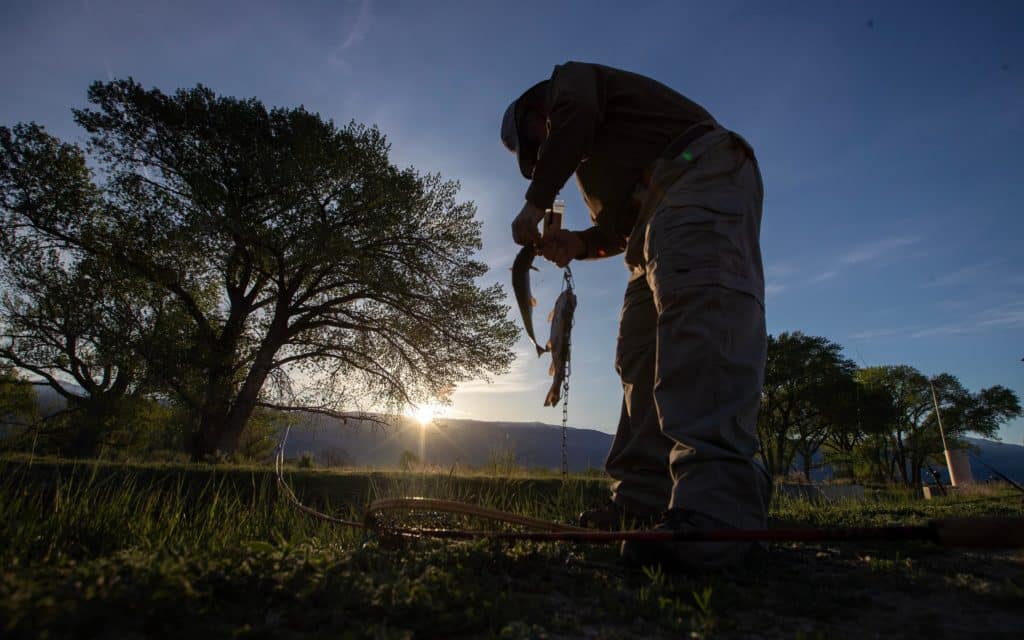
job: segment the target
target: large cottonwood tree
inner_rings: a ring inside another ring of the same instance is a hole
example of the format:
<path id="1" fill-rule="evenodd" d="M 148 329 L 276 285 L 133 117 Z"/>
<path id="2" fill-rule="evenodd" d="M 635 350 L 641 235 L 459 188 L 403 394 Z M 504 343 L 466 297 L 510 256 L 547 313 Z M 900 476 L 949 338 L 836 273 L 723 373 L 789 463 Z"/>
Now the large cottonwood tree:
<path id="1" fill-rule="evenodd" d="M 480 247 L 480 225 L 472 203 L 456 201 L 458 184 L 391 164 L 386 140 L 378 130 L 353 123 L 340 127 L 302 108 L 267 108 L 257 100 L 219 96 L 202 85 L 168 95 L 128 79 L 91 85 L 88 95 L 92 107 L 74 112 L 76 121 L 85 128 L 101 205 L 70 210 L 53 197 L 63 178 L 52 166 L 18 167 L 27 172 L 38 170 L 37 189 L 20 192 L 16 220 L 139 277 L 170 295 L 188 319 L 158 355 L 165 384 L 199 416 L 189 447 L 194 458 L 233 447 L 255 407 L 304 408 L 340 415 L 352 406 L 385 408 L 447 394 L 458 381 L 503 372 L 511 362 L 516 329 L 507 319 L 501 287 L 477 284 L 487 267 L 473 256 Z"/>

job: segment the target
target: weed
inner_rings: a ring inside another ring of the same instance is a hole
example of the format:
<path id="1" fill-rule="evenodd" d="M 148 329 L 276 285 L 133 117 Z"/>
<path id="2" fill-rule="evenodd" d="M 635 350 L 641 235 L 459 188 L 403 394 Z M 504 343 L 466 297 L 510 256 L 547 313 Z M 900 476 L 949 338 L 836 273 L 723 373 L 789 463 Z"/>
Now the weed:
<path id="1" fill-rule="evenodd" d="M 560 637 L 629 638 L 670 636 L 791 637 L 801 628 L 806 637 L 827 636 L 835 621 L 855 620 L 863 636 L 894 636 L 887 614 L 872 610 L 876 602 L 897 601 L 911 631 L 955 606 L 974 632 L 991 635 L 1021 625 L 1021 583 L 1008 572 L 1020 558 L 958 554 L 922 545 L 876 547 L 792 545 L 739 587 L 726 579 L 669 575 L 651 566 L 638 573 L 617 567 L 614 546 L 412 540 L 394 548 L 357 530 L 335 527 L 307 517 L 280 498 L 272 472 L 259 466 L 146 464 L 132 465 L 14 457 L 0 460 L 0 541 L 0 632 L 5 638 L 87 636 L 295 637 L 303 634 L 360 638 L 391 637 Z M 305 503 L 356 520 L 367 502 L 378 497 L 415 495 L 460 500 L 565 523 L 607 493 L 604 481 L 575 477 L 566 482 L 550 475 L 502 477 L 457 474 L 454 469 L 403 473 L 313 469 L 289 471 L 288 479 Z M 780 499 L 773 506 L 773 524 L 829 526 L 888 524 L 976 514 L 1023 515 L 1019 500 L 951 500 L 927 502 L 887 491 L 859 503 L 818 504 Z M 417 516 L 424 524 L 483 527 L 495 524 L 430 513 Z M 908 593 L 914 593 L 920 612 L 906 606 Z M 403 525 L 418 522 L 407 514 L 394 514 Z"/>

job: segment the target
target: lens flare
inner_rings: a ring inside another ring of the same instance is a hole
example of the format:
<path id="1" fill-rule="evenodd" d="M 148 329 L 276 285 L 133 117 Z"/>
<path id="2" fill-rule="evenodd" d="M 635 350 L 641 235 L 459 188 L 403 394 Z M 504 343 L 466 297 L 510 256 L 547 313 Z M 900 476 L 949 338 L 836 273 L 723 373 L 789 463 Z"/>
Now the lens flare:
<path id="1" fill-rule="evenodd" d="M 406 410 L 405 415 L 417 421 L 421 427 L 425 427 L 430 424 L 435 420 L 447 416 L 448 408 L 442 405 L 432 404 L 421 404 L 423 405 L 411 406 Z"/>

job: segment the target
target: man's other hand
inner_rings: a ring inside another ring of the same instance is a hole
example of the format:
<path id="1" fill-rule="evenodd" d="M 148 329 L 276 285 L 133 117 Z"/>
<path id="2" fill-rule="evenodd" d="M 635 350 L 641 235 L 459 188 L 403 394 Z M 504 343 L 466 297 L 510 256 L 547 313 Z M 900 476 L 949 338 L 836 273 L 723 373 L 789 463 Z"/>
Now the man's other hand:
<path id="1" fill-rule="evenodd" d="M 515 243 L 523 246 L 540 244 L 541 235 L 537 227 L 539 223 L 544 217 L 544 211 L 527 201 L 512 224 L 512 235 Z"/>
<path id="2" fill-rule="evenodd" d="M 543 257 L 561 267 L 564 267 L 585 249 L 583 242 L 577 234 L 571 231 L 563 229 L 553 229 L 547 233 L 540 248 Z"/>

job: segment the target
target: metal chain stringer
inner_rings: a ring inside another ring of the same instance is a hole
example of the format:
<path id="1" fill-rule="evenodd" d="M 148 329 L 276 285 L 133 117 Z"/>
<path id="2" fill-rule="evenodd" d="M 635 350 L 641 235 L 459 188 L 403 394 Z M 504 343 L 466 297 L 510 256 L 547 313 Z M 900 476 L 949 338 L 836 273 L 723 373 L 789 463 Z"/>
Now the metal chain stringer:
<path id="1" fill-rule="evenodd" d="M 568 401 L 570 386 L 572 343 L 571 338 L 572 331 L 574 324 L 574 312 L 568 327 L 566 342 L 566 357 L 562 390 L 562 430 L 561 463 L 562 479 L 566 480 L 568 476 L 567 434 L 568 412 Z M 563 276 L 563 289 L 574 293 L 574 283 L 571 268 L 566 266 Z"/>

